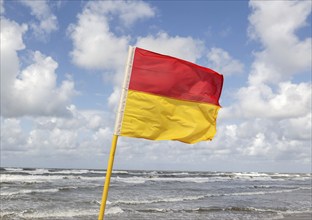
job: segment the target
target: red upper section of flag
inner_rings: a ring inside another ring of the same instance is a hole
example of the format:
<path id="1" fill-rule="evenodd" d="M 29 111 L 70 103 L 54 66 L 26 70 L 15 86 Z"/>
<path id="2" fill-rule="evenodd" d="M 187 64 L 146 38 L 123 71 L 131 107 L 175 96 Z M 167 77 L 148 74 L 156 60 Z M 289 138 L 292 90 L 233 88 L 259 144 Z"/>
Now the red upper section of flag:
<path id="1" fill-rule="evenodd" d="M 130 82 L 129 89 L 148 93 L 182 100 L 198 102 L 203 102 L 218 105 L 219 107 L 219 97 L 220 97 L 223 84 L 223 76 L 208 68 L 200 66 L 190 62 L 169 56 L 164 55 L 145 50 L 140 48 L 136 48 L 135 51 Z"/>

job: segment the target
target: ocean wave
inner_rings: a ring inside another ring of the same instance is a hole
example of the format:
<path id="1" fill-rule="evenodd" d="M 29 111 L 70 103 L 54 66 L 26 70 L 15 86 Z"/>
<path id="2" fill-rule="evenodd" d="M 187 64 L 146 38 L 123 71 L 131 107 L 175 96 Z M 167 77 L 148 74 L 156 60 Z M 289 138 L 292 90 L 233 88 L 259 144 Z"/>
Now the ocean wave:
<path id="1" fill-rule="evenodd" d="M 0 167 L 0 171 L 6 171 L 6 168 Z"/>
<path id="2" fill-rule="evenodd" d="M 170 212 L 174 212 L 176 211 L 172 209 L 168 209 L 154 208 L 149 208 L 145 209 L 139 209 L 135 210 L 138 212 L 149 213 L 165 213 Z"/>
<path id="3" fill-rule="evenodd" d="M 112 177 L 112 181 L 134 184 L 143 184 L 149 181 L 152 182 L 179 182 L 198 183 L 216 182 L 219 181 L 226 181 L 230 180 L 230 178 L 226 179 L 225 178 L 221 178 L 215 177 L 217 178 L 197 177 L 159 177 L 155 176 L 143 177 L 137 176 L 134 176 L 130 177 Z"/>
<path id="4" fill-rule="evenodd" d="M 7 171 L 15 172 L 22 171 L 23 171 L 23 168 L 13 168 L 5 167 L 7 168 L 2 168 L 5 169 Z"/>
<path id="5" fill-rule="evenodd" d="M 107 215 L 113 215 L 120 214 L 124 212 L 124 210 L 119 207 L 110 207 L 112 208 L 108 208 L 105 213 Z"/>
<path id="6" fill-rule="evenodd" d="M 202 207 L 189 210 L 192 212 L 246 212 L 255 213 L 259 212 L 264 213 L 264 212 L 269 213 L 277 213 L 281 211 L 280 209 L 275 209 L 257 208 L 253 207 L 237 206 L 231 206 L 229 207 Z"/>
<path id="7" fill-rule="evenodd" d="M 5 192 L 1 191 L 0 194 L 2 196 L 7 197 L 16 195 L 25 194 L 43 193 L 54 193 L 60 191 L 60 189 L 32 189 L 34 190 L 27 189 L 23 189 L 25 190 L 21 190 L 13 192 Z"/>
<path id="8" fill-rule="evenodd" d="M 221 194 L 210 194 L 206 195 L 207 197 L 211 197 L 228 196 L 250 196 L 257 195 L 274 194 L 287 193 L 300 190 L 311 190 L 312 188 L 310 187 L 298 187 L 296 188 L 291 189 L 277 190 L 260 191 L 256 191 L 240 192 L 231 193 Z"/>
<path id="9" fill-rule="evenodd" d="M 80 187 L 74 186 L 68 186 L 66 187 L 61 187 L 57 189 L 60 191 L 66 191 L 75 190 L 79 188 Z M 81 186 L 80 188 L 82 188 Z M 83 188 L 85 188 L 84 186 Z"/>
<path id="10" fill-rule="evenodd" d="M 153 172 L 149 173 L 145 173 L 144 175 L 133 175 L 136 173 L 131 173 L 132 176 L 112 177 L 112 181 L 122 182 L 132 184 L 143 184 L 147 182 L 177 182 L 202 183 L 216 182 L 233 181 L 250 181 L 254 182 L 261 181 L 270 181 L 268 182 L 277 181 L 284 181 L 286 177 L 290 180 L 297 180 L 301 181 L 308 180 L 311 178 L 308 174 L 306 175 L 290 174 L 284 175 L 277 175 L 275 174 L 271 176 L 269 174 L 261 173 L 236 173 L 228 174 L 224 173 L 204 175 L 198 176 L 188 173 L 164 173 Z"/>
<path id="11" fill-rule="evenodd" d="M 311 217 L 312 219 L 312 208 L 310 207 L 309 209 L 297 210 L 288 210 L 280 212 L 279 213 L 281 217 L 279 218 L 275 218 L 278 219 L 285 219 L 283 218 L 287 216 L 298 215 L 303 214 L 307 217 Z M 301 218 L 304 219 L 306 218 Z"/>
<path id="12" fill-rule="evenodd" d="M 18 182 L 27 184 L 27 183 L 31 184 L 32 183 L 40 183 L 49 182 L 57 180 L 84 180 L 103 181 L 105 176 L 101 177 L 97 176 L 92 177 L 86 176 L 66 175 L 21 175 L 15 174 L 17 175 L 9 174 L 1 174 L 0 183 L 5 183 L 7 184 L 12 182 L 16 183 Z"/>
<path id="13" fill-rule="evenodd" d="M 134 184 L 143 184 L 148 181 L 161 182 L 179 182 L 204 183 L 213 182 L 232 181 L 230 180 L 238 181 L 282 181 L 289 180 L 302 181 L 311 180 L 311 173 L 301 174 L 266 173 L 250 172 L 233 172 L 235 173 L 227 172 L 181 172 L 175 171 L 171 172 L 167 171 L 137 171 L 115 170 L 113 172 L 112 181 Z M 41 181 L 50 181 L 57 180 L 61 178 L 68 179 L 82 179 L 98 181 L 103 181 L 105 176 L 106 170 L 72 169 L 58 169 L 12 168 L 2 168 L 6 171 L 1 172 L 1 176 L 0 183 L 4 182 L 6 183 L 14 181 L 28 183 L 38 183 Z"/>
<path id="14" fill-rule="evenodd" d="M 99 181 L 103 181 L 105 177 L 104 176 L 97 176 L 75 175 L 61 175 L 58 173 L 59 175 L 53 174 L 55 175 L 31 175 L 9 174 L 1 174 L 0 183 L 8 184 L 13 182 L 16 183 L 18 182 L 26 184 L 34 184 L 38 183 L 49 182 L 59 180 L 82 180 Z M 232 179 L 228 177 L 215 177 L 211 178 L 207 177 L 175 177 L 177 176 L 169 177 L 147 176 L 126 176 L 122 175 L 124 176 L 111 177 L 111 182 L 119 182 L 131 184 L 144 184 L 147 182 L 177 182 L 200 183 L 219 182 L 228 181 Z"/>
<path id="15" fill-rule="evenodd" d="M 113 170 L 112 173 L 115 174 L 129 174 L 129 172 L 128 171 L 118 170 Z M 105 173 L 106 173 L 106 172 L 105 171 Z"/>
<path id="16" fill-rule="evenodd" d="M 301 190 L 311 190 L 311 187 L 299 187 L 297 188 L 281 190 L 277 190 L 273 191 L 274 190 L 268 191 L 253 191 L 241 192 L 222 194 L 223 193 L 217 194 L 211 194 L 192 196 L 178 197 L 172 198 L 150 199 L 152 200 L 119 200 L 112 203 L 114 204 L 126 204 L 130 205 L 145 204 L 157 203 L 168 202 L 178 202 L 194 200 L 198 200 L 203 199 L 209 197 L 213 197 L 234 196 L 249 196 L 258 195 L 273 194 L 286 193 Z"/>
<path id="17" fill-rule="evenodd" d="M 226 176 L 227 175 L 233 179 L 237 179 L 255 181 L 276 181 L 295 180 L 307 180 L 311 178 L 311 174 L 309 173 L 299 173 L 301 174 L 293 173 L 270 173 L 252 172 L 236 172 L 232 173 L 221 173 L 218 175 L 222 175 Z"/>
<path id="18" fill-rule="evenodd" d="M 14 215 L 22 219 L 40 219 L 45 218 L 43 219 L 62 218 L 71 218 L 89 216 L 93 216 L 91 215 L 97 216 L 98 212 L 99 211 L 95 209 L 85 210 L 78 209 L 62 210 L 56 210 L 43 212 L 39 212 L 31 209 L 32 210 L 25 210 L 19 213 L 15 213 Z"/>
<path id="19" fill-rule="evenodd" d="M 62 187 L 46 189 L 26 189 L 15 191 L 4 191 L 7 189 L 3 188 L 1 189 L 0 195 L 4 197 L 10 197 L 18 195 L 29 194 L 46 193 L 52 193 L 68 191 L 80 189 L 96 187 L 94 186 L 79 186 L 81 187 L 75 186 L 66 186 Z"/>
<path id="20" fill-rule="evenodd" d="M 90 173 L 97 174 L 104 174 L 107 172 L 102 170 L 97 170 L 79 169 L 55 169 L 37 168 L 3 168 L 3 171 L 6 171 L 6 173 L 18 173 L 22 175 L 23 174 L 28 175 L 26 174 L 33 175 L 38 175 L 49 174 L 53 175 L 58 174 L 86 174 Z"/>
<path id="21" fill-rule="evenodd" d="M 133 205 L 144 204 L 161 203 L 170 203 L 186 201 L 197 200 L 205 198 L 205 196 L 187 196 L 183 197 L 167 198 L 161 198 L 149 200 L 120 200 L 112 202 L 112 204 L 122 204 Z"/>
<path id="22" fill-rule="evenodd" d="M 237 206 L 225 207 L 217 207 L 214 206 L 210 207 L 202 207 L 191 209 L 177 209 L 169 208 L 171 209 L 161 208 L 153 208 L 139 209 L 135 210 L 138 212 L 149 213 L 169 213 L 167 212 L 174 213 L 203 213 L 222 212 L 238 212 L 255 213 L 259 212 L 264 213 L 264 212 L 269 213 L 274 213 L 276 214 L 282 211 L 282 210 L 267 209 L 263 209 L 251 207 L 241 207 Z"/>
<path id="23" fill-rule="evenodd" d="M 106 170 L 102 170 L 82 169 L 60 169 L 40 168 L 2 168 L 1 166 L 0 171 L 4 171 L 8 173 L 13 173 L 28 174 L 32 175 L 49 174 L 53 174 L 51 175 L 58 174 L 69 174 L 67 175 L 76 174 L 106 174 Z M 129 171 L 123 170 L 113 170 L 112 173 L 115 174 L 129 174 Z"/>
<path id="24" fill-rule="evenodd" d="M 116 176 L 118 177 L 112 177 L 112 181 L 127 183 L 134 184 L 144 184 L 148 179 L 149 178 L 141 177 L 122 177 Z"/>
<path id="25" fill-rule="evenodd" d="M 1 220 L 4 219 L 2 220 L 9 219 L 13 219 L 10 217 L 14 217 L 16 215 L 15 212 L 9 211 L 7 211 L 1 210 L 0 214 L 0 218 Z"/>

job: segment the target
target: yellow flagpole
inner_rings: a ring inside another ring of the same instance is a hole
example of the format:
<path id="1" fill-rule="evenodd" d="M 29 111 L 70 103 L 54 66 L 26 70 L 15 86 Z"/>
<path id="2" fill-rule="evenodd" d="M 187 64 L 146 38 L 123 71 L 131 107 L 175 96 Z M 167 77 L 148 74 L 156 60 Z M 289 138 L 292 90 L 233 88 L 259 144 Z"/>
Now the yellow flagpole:
<path id="1" fill-rule="evenodd" d="M 101 205 L 99 214 L 98 219 L 99 220 L 103 220 L 104 218 L 106 204 L 110 182 L 111 175 L 114 161 L 114 156 L 115 154 L 118 137 L 118 135 L 113 135 L 113 138 L 110 153 L 107 169 L 106 173 L 105 182 L 103 190 Z"/>
<path id="2" fill-rule="evenodd" d="M 117 113 L 117 117 L 116 117 L 114 133 L 111 147 L 109 159 L 106 173 L 105 182 L 103 190 L 101 205 L 98 220 L 103 220 L 104 218 L 106 204 L 108 193 L 111 175 L 114 161 L 114 156 L 115 154 L 118 137 L 120 133 L 122 122 L 123 114 L 125 107 L 127 94 L 130 78 L 133 59 L 134 53 L 134 48 L 130 46 L 129 45 L 128 56 L 127 61 L 125 69 L 125 75 L 122 90 L 121 92 L 121 96 Z"/>

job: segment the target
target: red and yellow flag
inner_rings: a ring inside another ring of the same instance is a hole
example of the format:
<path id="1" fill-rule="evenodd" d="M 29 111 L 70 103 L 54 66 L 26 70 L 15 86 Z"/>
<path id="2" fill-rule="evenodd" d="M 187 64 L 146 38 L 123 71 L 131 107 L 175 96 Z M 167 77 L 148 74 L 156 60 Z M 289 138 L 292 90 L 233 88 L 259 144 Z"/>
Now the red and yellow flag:
<path id="1" fill-rule="evenodd" d="M 115 127 L 115 135 L 142 138 L 153 140 L 176 140 L 187 143 L 194 143 L 206 140 L 211 140 L 214 136 L 216 132 L 216 121 L 219 108 L 220 110 L 219 99 L 223 84 L 223 76 L 208 68 L 196 65 L 187 61 L 138 48 L 131 48 L 129 54 L 123 90 Z"/>

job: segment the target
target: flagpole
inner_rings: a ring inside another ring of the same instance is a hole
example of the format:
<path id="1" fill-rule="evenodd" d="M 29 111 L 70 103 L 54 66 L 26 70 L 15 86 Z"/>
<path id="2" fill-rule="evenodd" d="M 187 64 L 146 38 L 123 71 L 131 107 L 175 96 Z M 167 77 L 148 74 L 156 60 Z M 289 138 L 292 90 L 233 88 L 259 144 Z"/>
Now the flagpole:
<path id="1" fill-rule="evenodd" d="M 112 143 L 110 153 L 107 169 L 106 173 L 105 182 L 103 190 L 101 205 L 99 214 L 98 219 L 99 220 L 103 220 L 104 218 L 106 204 L 108 193 L 110 182 L 111 175 L 114 161 L 114 159 L 116 148 L 118 137 L 118 135 L 113 135 Z"/>
<path id="2" fill-rule="evenodd" d="M 128 89 L 130 78 L 133 60 L 134 52 L 134 47 L 130 46 L 129 47 L 128 52 L 128 56 L 125 68 L 125 74 L 121 92 L 121 97 L 119 103 L 115 125 L 114 133 L 111 147 L 109 159 L 106 173 L 105 182 L 103 190 L 101 205 L 98 220 L 103 220 L 104 218 L 106 204 L 108 193 L 111 175 L 114 161 L 114 156 L 115 154 L 118 137 L 120 134 L 123 116 L 125 108 Z"/>

